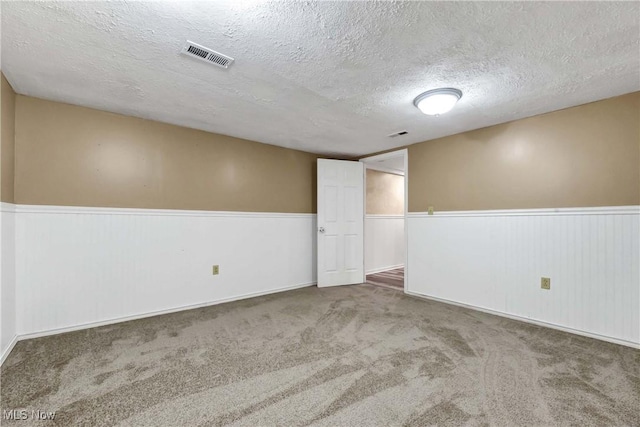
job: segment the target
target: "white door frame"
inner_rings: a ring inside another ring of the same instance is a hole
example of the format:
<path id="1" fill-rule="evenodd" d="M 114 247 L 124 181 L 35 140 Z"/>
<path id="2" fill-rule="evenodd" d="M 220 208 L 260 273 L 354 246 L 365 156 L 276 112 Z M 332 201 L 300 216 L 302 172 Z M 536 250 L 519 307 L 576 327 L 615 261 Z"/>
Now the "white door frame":
<path id="1" fill-rule="evenodd" d="M 407 293 L 408 289 L 408 220 L 407 222 L 408 208 L 408 148 L 398 150 L 386 153 L 363 158 L 358 161 L 365 163 L 365 169 L 373 169 L 398 175 L 403 175 L 395 171 L 375 165 L 375 162 L 392 158 L 403 156 L 404 158 L 404 242 L 405 247 L 404 278 L 404 293 Z M 367 187 L 366 178 L 366 172 L 365 170 L 364 179 L 364 210 L 363 214 L 366 218 L 366 191 Z M 365 282 L 366 280 L 366 270 L 365 272 Z"/>

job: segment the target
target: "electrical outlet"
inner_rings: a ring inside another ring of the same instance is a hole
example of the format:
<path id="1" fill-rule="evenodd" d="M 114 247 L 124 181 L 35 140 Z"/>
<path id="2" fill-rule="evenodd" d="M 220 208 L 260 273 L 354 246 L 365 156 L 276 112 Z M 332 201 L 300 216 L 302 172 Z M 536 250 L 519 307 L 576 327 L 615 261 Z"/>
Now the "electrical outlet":
<path id="1" fill-rule="evenodd" d="M 432 215 L 434 214 L 434 210 L 433 206 L 429 206 L 428 209 L 428 215 Z"/>
<path id="2" fill-rule="evenodd" d="M 213 275 L 218 275 L 219 273 L 219 265 L 213 265 L 212 272 Z"/>
<path id="3" fill-rule="evenodd" d="M 551 283 L 551 279 L 550 278 L 542 277 L 541 280 L 541 288 L 546 290 L 550 290 Z"/>

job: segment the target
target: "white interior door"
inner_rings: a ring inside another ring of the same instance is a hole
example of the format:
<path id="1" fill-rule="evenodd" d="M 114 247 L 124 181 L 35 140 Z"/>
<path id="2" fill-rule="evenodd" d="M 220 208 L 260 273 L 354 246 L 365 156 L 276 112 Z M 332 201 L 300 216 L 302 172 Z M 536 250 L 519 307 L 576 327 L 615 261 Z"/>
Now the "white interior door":
<path id="1" fill-rule="evenodd" d="M 322 287 L 362 283 L 364 279 L 364 166 L 361 162 L 318 159 L 317 170 L 318 198 L 317 202 L 318 242 L 317 248 L 318 262 L 318 286 Z"/>

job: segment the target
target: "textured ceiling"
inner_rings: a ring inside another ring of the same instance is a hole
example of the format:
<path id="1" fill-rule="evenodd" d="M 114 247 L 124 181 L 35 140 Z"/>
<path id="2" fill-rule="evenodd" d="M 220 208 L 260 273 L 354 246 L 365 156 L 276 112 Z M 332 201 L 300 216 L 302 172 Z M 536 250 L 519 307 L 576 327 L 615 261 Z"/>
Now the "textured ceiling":
<path id="1" fill-rule="evenodd" d="M 323 154 L 357 156 L 640 90 L 640 3 L 510 2 L 267 2 L 234 0 L 227 2 L 2 2 L 2 69 L 18 93 L 76 104 Z M 444 85 L 462 89 L 464 96 L 452 113 L 438 117 L 423 116 L 411 103 L 418 93 Z M 236 62 L 226 71 L 178 54 L 187 39 L 234 57 Z M 406 129 L 410 134 L 392 139 L 387 134 Z"/>

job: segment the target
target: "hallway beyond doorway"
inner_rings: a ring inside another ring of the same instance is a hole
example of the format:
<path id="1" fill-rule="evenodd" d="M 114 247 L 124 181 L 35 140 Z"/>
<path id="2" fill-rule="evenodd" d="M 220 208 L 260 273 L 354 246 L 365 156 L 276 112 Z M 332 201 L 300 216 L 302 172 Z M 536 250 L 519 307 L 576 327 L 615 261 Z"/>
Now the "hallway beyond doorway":
<path id="1" fill-rule="evenodd" d="M 366 276 L 366 283 L 374 285 L 379 286 L 400 290 L 404 290 L 404 267 L 380 272 L 372 274 Z"/>

